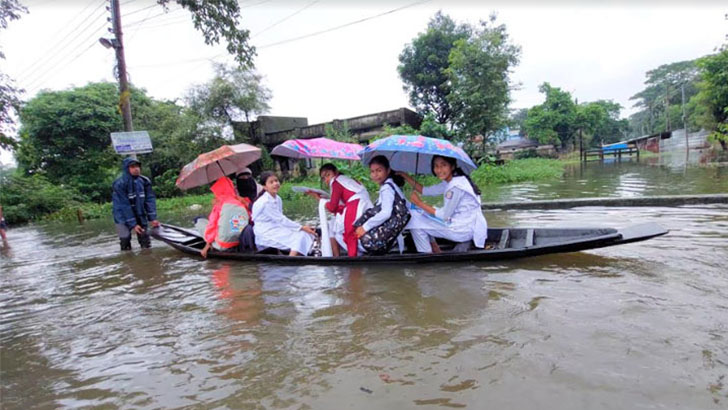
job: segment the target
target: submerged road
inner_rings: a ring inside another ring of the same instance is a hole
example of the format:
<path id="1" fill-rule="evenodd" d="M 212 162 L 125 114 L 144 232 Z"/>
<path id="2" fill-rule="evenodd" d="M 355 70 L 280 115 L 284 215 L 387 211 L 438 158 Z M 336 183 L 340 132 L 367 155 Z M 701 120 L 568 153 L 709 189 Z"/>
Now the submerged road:
<path id="1" fill-rule="evenodd" d="M 505 210 L 516 209 L 561 209 L 591 206 L 620 207 L 663 206 L 673 206 L 707 204 L 728 204 L 728 194 L 706 194 L 704 195 L 677 195 L 622 198 L 573 198 L 549 200 L 522 201 L 512 202 L 492 202 L 483 204 L 481 209 L 501 209 Z"/>

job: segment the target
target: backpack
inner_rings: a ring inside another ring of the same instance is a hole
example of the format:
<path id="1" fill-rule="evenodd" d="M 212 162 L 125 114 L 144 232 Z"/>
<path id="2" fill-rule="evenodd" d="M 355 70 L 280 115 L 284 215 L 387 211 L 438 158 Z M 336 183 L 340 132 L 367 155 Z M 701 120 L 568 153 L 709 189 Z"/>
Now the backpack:
<path id="1" fill-rule="evenodd" d="M 398 237 L 409 221 L 411 217 L 405 200 L 399 195 L 397 191 L 391 183 L 387 183 L 394 191 L 394 199 L 392 213 L 390 217 L 380 225 L 371 229 L 358 239 L 363 247 L 369 254 L 379 255 L 387 253 L 394 245 Z M 356 228 L 362 225 L 381 210 L 381 203 L 368 209 L 354 222 L 353 226 Z"/>

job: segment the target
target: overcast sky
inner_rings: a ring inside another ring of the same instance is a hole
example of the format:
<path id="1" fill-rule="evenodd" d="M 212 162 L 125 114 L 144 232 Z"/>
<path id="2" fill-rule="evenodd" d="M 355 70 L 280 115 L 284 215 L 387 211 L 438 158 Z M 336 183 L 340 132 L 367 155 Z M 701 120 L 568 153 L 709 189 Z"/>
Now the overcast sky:
<path id="1" fill-rule="evenodd" d="M 537 86 L 545 81 L 569 91 L 582 102 L 609 98 L 625 106 L 624 116 L 633 112 L 629 98 L 642 89 L 646 71 L 663 64 L 692 59 L 711 53 L 726 40 L 728 4 L 716 1 L 675 2 L 613 2 L 597 6 L 597 2 L 576 1 L 539 3 L 534 1 L 429 1 L 241 0 L 242 24 L 251 31 L 253 45 L 257 46 L 256 68 L 264 77 L 264 84 L 272 90 L 271 115 L 308 117 L 310 124 L 378 112 L 409 105 L 396 69 L 400 51 L 420 32 L 438 9 L 460 22 L 476 23 L 494 13 L 506 25 L 512 41 L 522 47 L 521 61 L 510 77 L 520 88 L 512 93 L 512 108 L 526 108 L 544 101 Z M 0 69 L 27 90 L 25 100 L 41 89 L 58 90 L 97 81 L 113 81 L 114 52 L 99 45 L 98 37 L 110 37 L 104 0 L 20 0 L 30 11 L 1 34 L 0 45 L 7 59 L 0 62 Z M 127 63 L 131 81 L 158 99 L 181 99 L 190 86 L 211 79 L 211 61 L 231 61 L 223 46 L 206 46 L 200 33 L 193 28 L 188 13 L 173 5 L 167 14 L 151 0 L 121 0 Z M 0 158 L 5 163 L 10 158 L 5 152 Z M 329 29 L 327 33 L 299 38 Z"/>

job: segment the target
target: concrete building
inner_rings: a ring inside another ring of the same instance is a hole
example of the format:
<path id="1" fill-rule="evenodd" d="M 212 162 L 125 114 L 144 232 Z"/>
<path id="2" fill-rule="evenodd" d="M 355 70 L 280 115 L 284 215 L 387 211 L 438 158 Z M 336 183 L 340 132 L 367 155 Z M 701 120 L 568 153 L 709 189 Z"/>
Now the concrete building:
<path id="1" fill-rule="evenodd" d="M 384 130 L 385 124 L 394 127 L 404 125 L 409 125 L 418 129 L 423 119 L 419 114 L 406 108 L 401 108 L 393 110 L 344 119 L 336 119 L 330 122 L 311 125 L 308 125 L 308 119 L 304 117 L 259 116 L 257 120 L 249 123 L 243 122 L 235 124 L 236 131 L 246 135 L 250 132 L 254 135 L 254 139 L 260 142 L 270 150 L 277 145 L 287 140 L 296 138 L 307 139 L 325 136 L 326 125 L 330 125 L 337 129 L 347 128 L 357 139 L 361 143 L 367 143 Z"/>

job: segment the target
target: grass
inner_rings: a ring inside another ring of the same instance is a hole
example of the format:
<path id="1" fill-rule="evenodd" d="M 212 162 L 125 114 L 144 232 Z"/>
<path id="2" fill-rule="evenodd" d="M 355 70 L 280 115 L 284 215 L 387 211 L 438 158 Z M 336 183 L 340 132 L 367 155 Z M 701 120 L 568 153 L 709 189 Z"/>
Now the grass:
<path id="1" fill-rule="evenodd" d="M 530 158 L 519 160 L 513 160 L 501 166 L 483 165 L 471 174 L 473 181 L 480 187 L 496 184 L 506 184 L 557 178 L 562 177 L 567 161 L 538 158 Z M 284 213 L 292 215 L 314 215 L 317 209 L 316 201 L 309 197 L 293 191 L 292 186 L 305 186 L 322 189 L 318 176 L 314 175 L 285 182 L 281 186 L 279 194 L 284 204 Z M 79 211 L 84 219 L 112 218 L 112 208 L 111 203 L 98 204 L 73 202 L 58 211 L 43 217 L 44 221 L 72 222 L 78 220 Z M 214 195 L 210 194 L 190 195 L 178 197 L 157 199 L 157 209 L 161 219 L 168 215 L 181 213 L 190 210 L 195 204 L 202 207 L 195 210 L 199 214 L 209 213 Z M 439 183 L 438 178 L 431 176 L 417 176 L 417 181 L 427 186 Z M 364 181 L 374 200 L 378 189 L 369 179 Z M 362 179 L 361 174 L 356 177 Z"/>
<path id="2" fill-rule="evenodd" d="M 472 179 L 478 186 L 484 186 L 494 184 L 503 184 L 559 178 L 563 175 L 566 163 L 560 160 L 539 158 L 528 158 L 530 159 L 515 160 L 508 162 L 504 165 L 499 166 L 489 165 L 482 165 L 470 175 Z"/>

